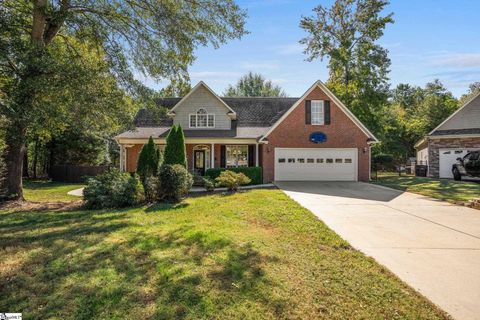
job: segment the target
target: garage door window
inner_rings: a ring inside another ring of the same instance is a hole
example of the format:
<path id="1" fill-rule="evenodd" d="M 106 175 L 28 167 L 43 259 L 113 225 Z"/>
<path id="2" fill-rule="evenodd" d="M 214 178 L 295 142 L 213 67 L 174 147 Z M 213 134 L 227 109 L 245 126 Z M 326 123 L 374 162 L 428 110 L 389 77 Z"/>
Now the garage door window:
<path id="1" fill-rule="evenodd" d="M 335 163 L 343 163 L 343 159 L 339 158 L 337 158 L 336 160 L 335 158 Z"/>
<path id="2" fill-rule="evenodd" d="M 324 159 L 322 158 L 317 158 L 316 161 L 318 163 L 324 163 Z"/>
<path id="3" fill-rule="evenodd" d="M 284 158 L 279 158 L 278 161 L 280 163 L 285 163 L 286 161 L 286 159 Z"/>
<path id="4" fill-rule="evenodd" d="M 307 161 L 307 163 L 314 163 L 314 159 L 312 158 L 308 158 Z"/>
<path id="5" fill-rule="evenodd" d="M 333 163 L 333 159 L 331 159 L 327 158 L 326 161 L 326 163 Z"/>
<path id="6" fill-rule="evenodd" d="M 288 161 L 288 163 L 295 163 L 295 159 L 293 158 L 289 158 Z"/>
<path id="7" fill-rule="evenodd" d="M 346 158 L 344 162 L 344 163 L 348 163 L 348 164 L 352 163 L 352 159 L 350 158 Z"/>
<path id="8" fill-rule="evenodd" d="M 298 163 L 305 163 L 305 159 L 301 158 L 299 158 L 297 159 Z"/>

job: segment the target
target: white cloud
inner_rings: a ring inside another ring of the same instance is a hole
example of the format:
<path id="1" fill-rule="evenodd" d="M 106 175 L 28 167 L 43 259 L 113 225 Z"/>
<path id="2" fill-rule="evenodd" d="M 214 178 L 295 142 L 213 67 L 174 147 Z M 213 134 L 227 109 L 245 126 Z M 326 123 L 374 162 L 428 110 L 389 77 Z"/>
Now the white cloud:
<path id="1" fill-rule="evenodd" d="M 450 54 L 445 54 L 439 55 L 433 58 L 433 66 L 452 67 L 462 68 L 471 67 L 480 67 L 480 53 L 452 53 Z"/>

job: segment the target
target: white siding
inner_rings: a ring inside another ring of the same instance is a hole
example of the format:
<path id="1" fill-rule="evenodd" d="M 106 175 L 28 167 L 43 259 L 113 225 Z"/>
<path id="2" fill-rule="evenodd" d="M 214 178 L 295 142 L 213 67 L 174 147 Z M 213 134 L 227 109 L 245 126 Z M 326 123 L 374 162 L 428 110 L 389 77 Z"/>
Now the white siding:
<path id="1" fill-rule="evenodd" d="M 480 128 L 480 96 L 478 96 L 451 118 L 437 129 L 438 130 L 463 129 Z"/>
<path id="2" fill-rule="evenodd" d="M 194 130 L 203 130 L 207 129 L 210 130 L 215 129 L 222 130 L 231 129 L 231 120 L 227 114 L 229 111 L 218 99 L 203 86 L 199 86 L 195 92 L 192 92 L 188 98 L 179 106 L 175 110 L 174 124 L 180 124 L 183 129 Z M 215 114 L 215 128 L 189 128 L 189 115 L 196 113 L 199 108 L 203 108 L 210 114 Z"/>
<path id="3" fill-rule="evenodd" d="M 416 159 L 418 163 L 427 164 L 428 162 L 428 147 L 425 148 L 417 151 L 417 154 Z"/>

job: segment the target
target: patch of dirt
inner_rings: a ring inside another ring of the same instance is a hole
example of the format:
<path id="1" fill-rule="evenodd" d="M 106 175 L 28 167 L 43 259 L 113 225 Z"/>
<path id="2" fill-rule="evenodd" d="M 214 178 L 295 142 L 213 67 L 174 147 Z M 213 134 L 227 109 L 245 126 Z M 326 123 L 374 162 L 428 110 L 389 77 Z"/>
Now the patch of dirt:
<path id="1" fill-rule="evenodd" d="M 63 211 L 76 210 L 81 209 L 84 203 L 82 200 L 72 200 L 74 201 L 60 202 L 45 202 L 23 201 L 11 201 L 0 203 L 0 210 L 5 210 L 13 212 L 41 211 Z"/>

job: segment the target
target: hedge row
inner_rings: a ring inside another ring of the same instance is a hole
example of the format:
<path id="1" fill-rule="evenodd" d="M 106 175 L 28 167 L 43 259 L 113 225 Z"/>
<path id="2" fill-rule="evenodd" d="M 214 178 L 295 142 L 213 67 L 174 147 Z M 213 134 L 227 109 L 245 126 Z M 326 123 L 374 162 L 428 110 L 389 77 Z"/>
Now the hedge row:
<path id="1" fill-rule="evenodd" d="M 262 184 L 263 182 L 263 175 L 262 168 L 260 167 L 240 167 L 236 168 L 213 168 L 207 169 L 205 175 L 212 179 L 216 179 L 219 175 L 220 177 L 221 172 L 228 170 L 238 173 L 240 172 L 246 175 L 251 180 L 250 185 Z"/>

